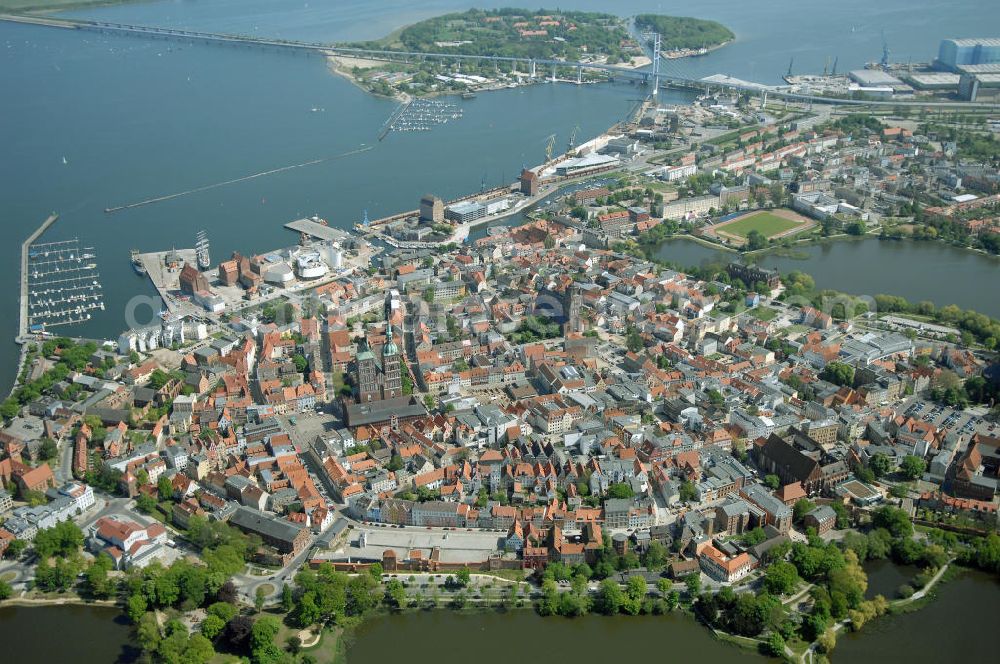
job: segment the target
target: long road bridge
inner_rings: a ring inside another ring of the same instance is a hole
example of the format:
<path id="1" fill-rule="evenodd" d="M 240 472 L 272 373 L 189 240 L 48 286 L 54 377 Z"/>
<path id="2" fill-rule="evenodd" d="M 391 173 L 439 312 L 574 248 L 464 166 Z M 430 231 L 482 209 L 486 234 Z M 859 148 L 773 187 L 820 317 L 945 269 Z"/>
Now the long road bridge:
<path id="1" fill-rule="evenodd" d="M 982 102 L 857 100 L 798 94 L 777 88 L 738 81 L 708 81 L 689 77 L 676 70 L 664 71 L 658 63 L 651 69 L 638 69 L 593 62 L 450 53 L 434 53 L 365 48 L 323 43 L 280 39 L 248 35 L 217 33 L 102 21 L 15 14 L 0 14 L 0 21 L 23 23 L 48 27 L 94 31 L 159 39 L 278 49 L 309 54 L 336 55 L 405 62 L 427 60 L 490 62 L 497 64 L 507 64 L 514 68 L 520 65 L 533 77 L 548 72 L 554 81 L 558 69 L 575 69 L 577 81 L 581 81 L 584 70 L 602 72 L 616 79 L 637 80 L 644 84 L 704 90 L 718 90 L 767 94 L 773 97 L 801 102 L 840 105 L 899 107 L 911 106 L 944 108 L 948 107 L 1000 109 L 1000 104 Z"/>

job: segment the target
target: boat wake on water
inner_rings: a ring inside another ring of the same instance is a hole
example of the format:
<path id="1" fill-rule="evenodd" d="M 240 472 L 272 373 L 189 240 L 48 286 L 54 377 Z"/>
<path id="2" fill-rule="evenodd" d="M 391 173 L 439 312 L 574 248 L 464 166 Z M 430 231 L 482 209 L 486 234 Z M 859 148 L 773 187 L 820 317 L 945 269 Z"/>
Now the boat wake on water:
<path id="1" fill-rule="evenodd" d="M 372 150 L 376 146 L 366 146 L 354 150 L 297 164 L 285 166 L 199 187 L 184 191 L 156 197 L 132 203 L 104 208 L 106 213 L 110 214 L 130 209 L 144 206 L 214 189 L 266 176 L 336 160 Z"/>

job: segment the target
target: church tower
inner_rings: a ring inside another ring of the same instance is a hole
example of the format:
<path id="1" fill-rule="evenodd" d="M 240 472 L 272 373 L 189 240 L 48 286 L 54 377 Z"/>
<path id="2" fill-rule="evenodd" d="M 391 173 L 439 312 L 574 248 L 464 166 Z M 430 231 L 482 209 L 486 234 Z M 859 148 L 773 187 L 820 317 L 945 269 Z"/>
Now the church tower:
<path id="1" fill-rule="evenodd" d="M 379 384 L 378 373 L 374 354 L 366 344 L 363 350 L 359 352 L 356 359 L 357 371 L 358 399 L 359 403 L 365 403 L 379 398 Z"/>
<path id="2" fill-rule="evenodd" d="M 401 362 L 400 351 L 394 340 L 392 326 L 389 322 L 386 331 L 386 341 L 381 350 L 382 355 L 383 387 L 383 398 L 385 399 L 402 396 L 401 372 Z"/>

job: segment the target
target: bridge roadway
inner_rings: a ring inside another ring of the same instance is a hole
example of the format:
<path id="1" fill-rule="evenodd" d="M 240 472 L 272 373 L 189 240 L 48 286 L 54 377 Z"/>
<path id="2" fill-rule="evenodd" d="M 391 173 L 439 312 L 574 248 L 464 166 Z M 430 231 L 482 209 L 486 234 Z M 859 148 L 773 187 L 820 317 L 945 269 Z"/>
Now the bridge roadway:
<path id="1" fill-rule="evenodd" d="M 185 30 L 102 21 L 58 18 L 21 14 L 0 14 L 0 21 L 32 24 L 47 27 L 78 29 L 170 39 L 226 44 L 279 48 L 295 52 L 344 55 L 390 60 L 401 58 L 481 61 L 527 65 L 534 76 L 537 67 L 551 68 L 554 76 L 556 68 L 603 71 L 616 77 L 638 79 L 647 83 L 654 75 L 653 71 L 632 69 L 599 63 L 450 53 L 432 53 L 358 48 L 321 43 Z M 1000 109 L 1000 104 L 983 102 L 923 101 L 889 101 L 844 99 L 794 93 L 773 88 L 735 82 L 716 82 L 660 73 L 657 82 L 671 86 L 702 89 L 728 90 L 761 94 L 766 90 L 770 96 L 797 102 L 840 105 L 895 107 L 915 106 L 936 108 L 957 107 L 968 109 Z"/>

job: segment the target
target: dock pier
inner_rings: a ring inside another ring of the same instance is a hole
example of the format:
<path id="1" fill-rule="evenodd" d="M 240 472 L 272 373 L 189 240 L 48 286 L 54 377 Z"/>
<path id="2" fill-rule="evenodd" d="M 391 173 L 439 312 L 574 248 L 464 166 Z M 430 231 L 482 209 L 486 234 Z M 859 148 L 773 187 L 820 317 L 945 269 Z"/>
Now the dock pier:
<path id="1" fill-rule="evenodd" d="M 29 315 L 29 287 L 28 280 L 29 248 L 48 228 L 58 220 L 59 215 L 53 212 L 22 244 L 21 253 L 19 305 L 18 332 L 14 342 L 20 345 L 19 358 L 15 375 L 8 395 L 12 395 L 18 386 L 20 373 L 25 362 L 29 339 L 27 335 Z"/>
<path id="2" fill-rule="evenodd" d="M 191 248 L 164 251 L 143 253 L 139 257 L 146 271 L 146 275 L 156 290 L 166 310 L 173 314 L 199 312 L 200 308 L 185 301 L 179 300 L 170 294 L 170 290 L 179 290 L 179 277 L 181 269 L 185 264 L 197 265 L 196 249 Z"/>
<path id="3" fill-rule="evenodd" d="M 18 343 L 22 343 L 27 336 L 29 321 L 29 251 L 31 245 L 53 224 L 58 220 L 59 214 L 53 213 L 22 243 L 21 252 L 20 277 L 20 296 L 19 323 L 17 339 Z"/>

